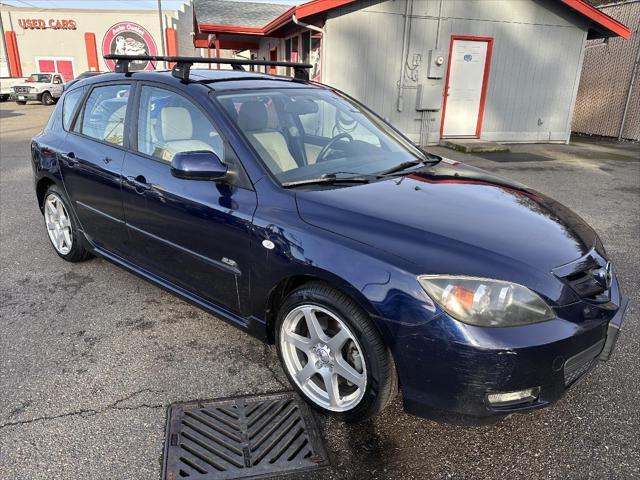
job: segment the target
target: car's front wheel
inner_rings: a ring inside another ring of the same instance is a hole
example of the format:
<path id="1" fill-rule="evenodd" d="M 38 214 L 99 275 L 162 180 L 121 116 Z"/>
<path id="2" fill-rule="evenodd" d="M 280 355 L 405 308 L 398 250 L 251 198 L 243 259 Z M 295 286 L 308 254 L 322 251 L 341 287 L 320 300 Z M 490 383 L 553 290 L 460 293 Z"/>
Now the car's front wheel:
<path id="1" fill-rule="evenodd" d="M 294 290 L 285 300 L 279 311 L 276 328 L 278 354 L 286 374 L 299 393 L 315 408 L 349 422 L 362 421 L 375 415 L 385 408 L 397 391 L 397 377 L 392 357 L 368 315 L 349 297 L 323 283 L 313 282 Z"/>
<path id="2" fill-rule="evenodd" d="M 65 260 L 72 262 L 77 262 L 86 260 L 93 256 L 85 247 L 80 236 L 82 235 L 78 228 L 75 220 L 71 214 L 66 198 L 62 191 L 55 185 L 51 185 L 45 194 L 43 204 L 43 213 L 45 225 L 51 244 L 58 255 Z"/>

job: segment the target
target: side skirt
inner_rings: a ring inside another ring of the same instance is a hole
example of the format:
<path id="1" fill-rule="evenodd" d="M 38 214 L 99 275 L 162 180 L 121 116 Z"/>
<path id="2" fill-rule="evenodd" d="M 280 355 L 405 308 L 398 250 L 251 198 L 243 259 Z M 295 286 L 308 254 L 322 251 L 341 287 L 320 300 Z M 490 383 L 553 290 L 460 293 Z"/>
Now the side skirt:
<path id="1" fill-rule="evenodd" d="M 135 265 L 123 258 L 108 251 L 94 245 L 91 249 L 94 253 L 167 291 L 238 328 L 245 331 L 263 342 L 268 343 L 267 331 L 265 323 L 257 318 L 253 317 L 244 318 L 204 299 L 165 279 L 143 269 Z"/>

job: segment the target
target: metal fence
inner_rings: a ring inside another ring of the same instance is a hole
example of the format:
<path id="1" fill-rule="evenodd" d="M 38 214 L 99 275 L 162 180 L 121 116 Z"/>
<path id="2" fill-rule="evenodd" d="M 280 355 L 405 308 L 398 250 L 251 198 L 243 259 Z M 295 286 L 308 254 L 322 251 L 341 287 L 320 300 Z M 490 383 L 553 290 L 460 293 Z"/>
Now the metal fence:
<path id="1" fill-rule="evenodd" d="M 601 10 L 629 27 L 632 31 L 631 37 L 628 41 L 616 36 L 607 41 L 593 40 L 587 42 L 578 93 L 572 123 L 572 132 L 640 141 L 640 0 L 632 0 L 602 7 Z"/>

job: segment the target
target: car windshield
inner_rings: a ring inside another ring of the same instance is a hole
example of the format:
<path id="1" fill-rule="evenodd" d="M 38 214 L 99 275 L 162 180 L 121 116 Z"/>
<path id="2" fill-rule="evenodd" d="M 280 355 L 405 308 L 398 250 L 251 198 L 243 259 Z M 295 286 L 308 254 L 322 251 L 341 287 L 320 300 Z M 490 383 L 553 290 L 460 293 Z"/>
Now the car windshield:
<path id="1" fill-rule="evenodd" d="M 28 82 L 45 83 L 51 83 L 51 78 L 52 78 L 50 74 L 31 74 L 27 80 Z"/>
<path id="2" fill-rule="evenodd" d="M 217 94 L 216 98 L 234 121 L 269 169 L 282 184 L 289 184 L 338 175 L 345 178 L 377 174 L 403 163 L 418 162 L 425 158 L 421 151 L 362 106 L 334 92 L 318 89 L 294 88 Z"/>

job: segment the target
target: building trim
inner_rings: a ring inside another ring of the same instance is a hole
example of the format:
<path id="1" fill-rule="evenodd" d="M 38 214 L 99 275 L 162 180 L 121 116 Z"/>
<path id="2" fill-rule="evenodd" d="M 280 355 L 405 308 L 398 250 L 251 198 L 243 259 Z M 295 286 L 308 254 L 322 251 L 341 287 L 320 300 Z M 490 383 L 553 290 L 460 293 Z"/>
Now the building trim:
<path id="1" fill-rule="evenodd" d="M 626 39 L 630 38 L 631 30 L 626 26 L 605 13 L 589 4 L 584 0 L 561 0 L 562 3 L 598 24 L 613 33 Z"/>
<path id="2" fill-rule="evenodd" d="M 95 34 L 91 32 L 86 32 L 84 35 L 86 52 L 87 54 L 87 62 L 89 71 L 99 71 L 99 63 L 97 53 L 97 46 Z"/>
<path id="3" fill-rule="evenodd" d="M 269 36 L 282 27 L 292 22 L 293 15 L 300 19 L 323 13 L 336 8 L 355 2 L 357 0 L 311 0 L 311 1 L 292 7 L 262 27 L 254 27 L 223 25 L 197 24 L 200 32 L 245 34 L 246 35 Z M 601 31 L 602 37 L 611 36 L 620 36 L 628 40 L 632 31 L 627 27 L 602 11 L 588 4 L 586 0 L 559 0 L 566 6 L 608 31 L 610 36 Z"/>
<path id="4" fill-rule="evenodd" d="M 13 77 L 22 77 L 23 75 L 19 53 L 16 33 L 13 31 L 5 31 L 5 44 L 7 48 L 9 67 L 10 75 Z"/>

